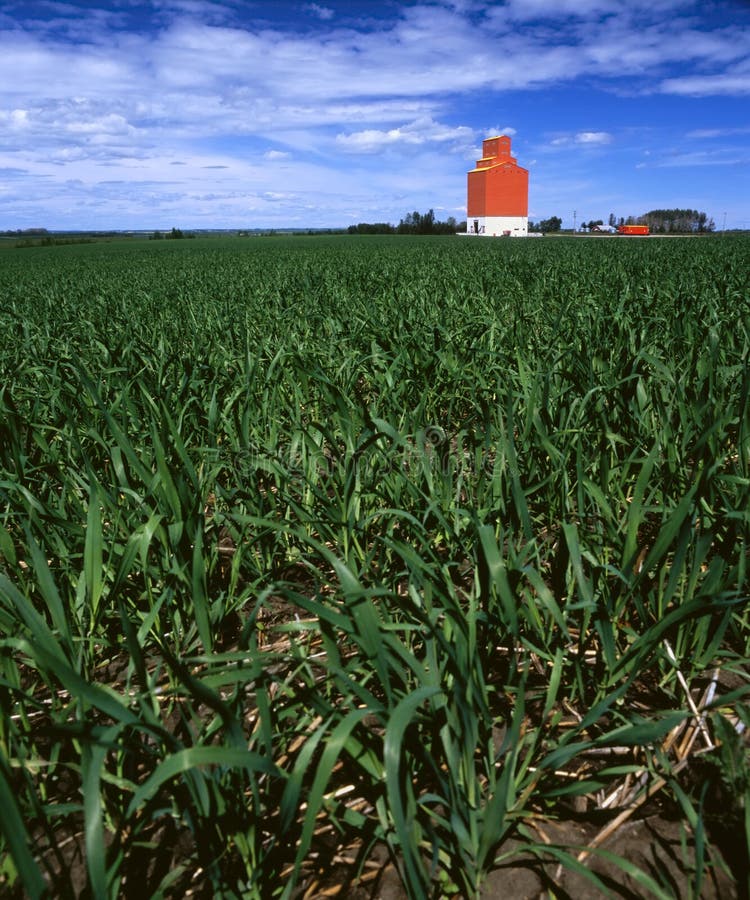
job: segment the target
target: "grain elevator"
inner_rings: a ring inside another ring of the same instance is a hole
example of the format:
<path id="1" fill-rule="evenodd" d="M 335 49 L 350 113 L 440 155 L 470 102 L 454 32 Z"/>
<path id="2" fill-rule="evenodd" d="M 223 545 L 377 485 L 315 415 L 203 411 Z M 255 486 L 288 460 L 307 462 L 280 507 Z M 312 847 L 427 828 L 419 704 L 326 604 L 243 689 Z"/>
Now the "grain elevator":
<path id="1" fill-rule="evenodd" d="M 528 232 L 528 170 L 518 165 L 516 158 L 511 155 L 511 140 L 508 135 L 489 137 L 483 141 L 482 158 L 477 160 L 475 168 L 468 173 L 467 204 L 467 231 L 469 235 L 492 236 L 526 236 Z"/>

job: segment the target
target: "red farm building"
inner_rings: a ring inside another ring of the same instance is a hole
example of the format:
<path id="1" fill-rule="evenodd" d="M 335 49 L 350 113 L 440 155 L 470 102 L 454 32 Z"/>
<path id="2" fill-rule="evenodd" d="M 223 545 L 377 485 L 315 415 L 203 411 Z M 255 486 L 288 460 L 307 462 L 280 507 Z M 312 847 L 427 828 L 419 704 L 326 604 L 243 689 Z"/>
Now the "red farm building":
<path id="1" fill-rule="evenodd" d="M 472 235 L 493 236 L 526 236 L 528 232 L 528 170 L 518 165 L 516 158 L 511 155 L 511 140 L 509 136 L 494 136 L 483 141 L 482 158 L 477 161 L 475 168 L 468 173 L 467 232 Z"/>

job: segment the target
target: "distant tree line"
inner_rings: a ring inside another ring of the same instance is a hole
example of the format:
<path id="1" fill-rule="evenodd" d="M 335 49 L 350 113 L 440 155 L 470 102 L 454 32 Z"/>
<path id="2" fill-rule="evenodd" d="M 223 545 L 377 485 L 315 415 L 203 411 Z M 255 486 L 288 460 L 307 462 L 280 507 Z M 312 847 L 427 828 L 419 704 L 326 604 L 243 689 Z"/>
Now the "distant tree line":
<path id="1" fill-rule="evenodd" d="M 639 224 L 648 225 L 651 233 L 673 233 L 677 234 L 708 233 L 715 231 L 715 222 L 705 212 L 689 209 L 655 209 L 637 217 L 631 216 L 618 218 L 611 212 L 608 223 L 610 226 Z M 601 220 L 588 222 L 588 227 L 603 224 Z M 587 227 L 585 222 L 582 227 Z"/>
<path id="2" fill-rule="evenodd" d="M 689 209 L 657 209 L 645 213 L 640 219 L 639 224 L 647 224 L 652 233 L 707 233 L 715 231 L 715 222 L 705 212 Z"/>
<path id="3" fill-rule="evenodd" d="M 445 222 L 435 219 L 434 209 L 430 209 L 427 213 L 421 214 L 416 211 L 407 215 L 400 221 L 397 229 L 398 233 L 415 234 L 455 234 L 459 227 L 454 217 L 449 217 Z"/>
<path id="4" fill-rule="evenodd" d="M 637 217 L 631 216 L 617 218 L 613 212 L 609 217 L 608 225 L 614 228 L 620 225 L 647 225 L 651 233 L 662 234 L 672 233 L 677 234 L 709 233 L 715 230 L 714 220 L 704 212 L 690 209 L 655 209 Z M 603 220 L 599 219 L 581 223 L 581 229 L 590 230 L 596 226 L 603 226 Z"/>
<path id="5" fill-rule="evenodd" d="M 396 229 L 391 223 L 359 223 L 356 225 L 350 225 L 347 229 L 347 234 L 392 234 L 396 233 Z"/>
<path id="6" fill-rule="evenodd" d="M 24 229 L 8 230 L 0 232 L 0 236 L 5 237 L 28 236 L 39 236 L 48 234 L 48 230 L 45 228 L 28 228 Z"/>
<path id="7" fill-rule="evenodd" d="M 169 240 L 182 239 L 191 239 L 195 237 L 195 235 L 190 233 L 185 233 L 180 229 L 173 227 L 169 233 L 163 234 L 159 231 L 154 231 L 148 240 L 160 240 L 165 239 Z"/>
<path id="8" fill-rule="evenodd" d="M 416 211 L 409 213 L 395 226 L 389 223 L 360 223 L 356 225 L 349 226 L 346 233 L 353 234 L 417 234 L 421 235 L 440 234 L 453 234 L 466 228 L 465 222 L 459 224 L 453 216 L 443 221 L 436 219 L 434 210 L 430 209 L 426 214 Z"/>
<path id="9" fill-rule="evenodd" d="M 529 221 L 528 226 L 528 232 L 540 232 L 544 233 L 551 232 L 560 232 L 562 224 L 562 218 L 555 216 L 550 217 L 550 218 L 542 220 L 536 223 Z"/>
<path id="10" fill-rule="evenodd" d="M 54 236 L 46 234 L 42 237 L 38 238 L 24 237 L 14 242 L 14 247 L 19 248 L 40 247 L 44 247 L 64 245 L 93 243 L 95 238 L 81 235 L 75 236 Z"/>

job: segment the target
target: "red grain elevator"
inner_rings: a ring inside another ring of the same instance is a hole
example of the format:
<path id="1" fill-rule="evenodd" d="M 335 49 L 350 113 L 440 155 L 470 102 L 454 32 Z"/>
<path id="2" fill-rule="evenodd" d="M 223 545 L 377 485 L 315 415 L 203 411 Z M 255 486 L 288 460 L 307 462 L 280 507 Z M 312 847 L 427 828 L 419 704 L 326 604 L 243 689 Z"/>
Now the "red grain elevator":
<path id="1" fill-rule="evenodd" d="M 511 138 L 506 135 L 489 137 L 483 141 L 482 158 L 477 160 L 475 168 L 467 174 L 467 232 L 472 235 L 487 236 L 526 236 L 528 232 L 528 170 L 518 165 L 516 158 L 511 155 Z"/>

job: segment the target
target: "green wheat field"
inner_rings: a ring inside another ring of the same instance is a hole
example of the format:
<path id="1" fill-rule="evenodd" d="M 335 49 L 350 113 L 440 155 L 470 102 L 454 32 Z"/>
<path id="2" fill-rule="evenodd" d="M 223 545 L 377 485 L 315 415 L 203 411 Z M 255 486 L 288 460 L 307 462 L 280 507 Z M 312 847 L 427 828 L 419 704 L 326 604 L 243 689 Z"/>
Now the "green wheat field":
<path id="1" fill-rule="evenodd" d="M 703 896 L 716 882 L 747 898 L 750 833 L 750 606 L 750 238 L 741 235 L 683 239 L 567 238 L 521 241 L 333 236 L 134 241 L 0 249 L 0 892 L 29 897 L 269 897 L 360 896 L 384 866 L 396 872 L 404 897 L 478 897 L 499 867 L 535 866 L 554 897 L 553 881 L 570 872 L 606 895 L 602 859 L 645 897 Z M 654 806 L 680 824 L 683 884 L 606 848 L 611 837 Z M 585 845 L 559 840 L 557 826 L 577 816 L 591 825 Z"/>

